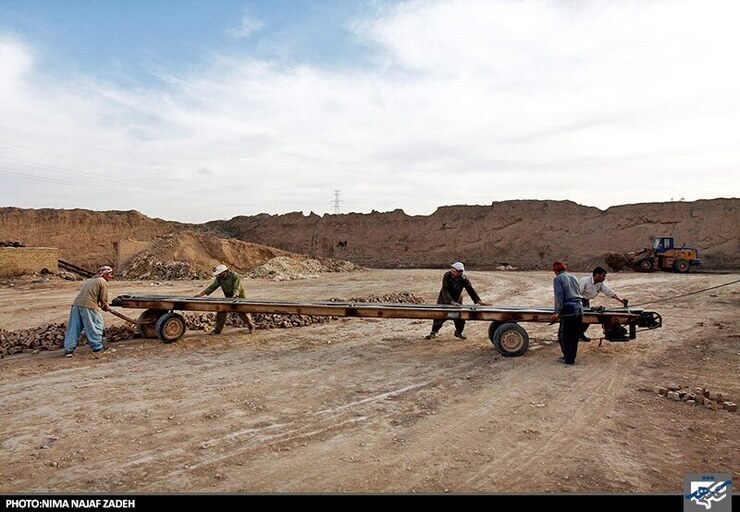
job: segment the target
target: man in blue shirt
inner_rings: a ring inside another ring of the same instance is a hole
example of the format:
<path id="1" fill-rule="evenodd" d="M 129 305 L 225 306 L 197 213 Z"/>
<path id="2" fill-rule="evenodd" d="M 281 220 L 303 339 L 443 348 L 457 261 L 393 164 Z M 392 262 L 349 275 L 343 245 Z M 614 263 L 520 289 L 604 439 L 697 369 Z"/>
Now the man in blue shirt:
<path id="1" fill-rule="evenodd" d="M 577 278 L 568 272 L 565 264 L 559 260 L 552 265 L 555 277 L 553 281 L 554 297 L 554 312 L 550 319 L 554 322 L 560 322 L 558 337 L 563 355 L 558 361 L 571 365 L 575 363 L 581 329 L 583 310 L 581 287 Z"/>

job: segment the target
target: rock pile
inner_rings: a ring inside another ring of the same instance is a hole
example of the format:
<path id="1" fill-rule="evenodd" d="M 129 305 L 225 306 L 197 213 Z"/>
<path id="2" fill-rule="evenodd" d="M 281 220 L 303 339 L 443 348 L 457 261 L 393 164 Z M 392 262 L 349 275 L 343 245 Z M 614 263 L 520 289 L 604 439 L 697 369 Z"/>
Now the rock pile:
<path id="1" fill-rule="evenodd" d="M 149 261 L 146 267 L 152 269 L 136 276 L 136 269 L 129 271 L 121 277 L 128 278 L 134 278 L 142 280 L 169 280 L 208 279 L 212 278 L 211 272 L 203 269 L 198 269 L 183 261 Z"/>
<path id="2" fill-rule="evenodd" d="M 606 253 L 602 256 L 605 262 L 613 272 L 618 272 L 628 268 L 629 260 L 626 255 L 622 254 L 614 253 Z"/>
<path id="3" fill-rule="evenodd" d="M 51 323 L 34 328 L 15 331 L 0 330 L 0 357 L 16 354 L 58 349 L 62 346 L 66 329 L 66 323 Z M 109 341 L 118 341 L 135 338 L 137 330 L 132 326 L 124 325 L 107 327 L 104 331 L 104 337 Z M 80 344 L 88 344 L 87 340 L 83 333 L 80 340 Z"/>
<path id="4" fill-rule="evenodd" d="M 29 329 L 10 331 L 0 328 L 0 357 L 21 353 L 37 353 L 41 350 L 53 350 L 62 347 L 67 323 L 52 323 Z M 275 314 L 255 314 L 251 316 L 257 329 L 293 328 L 336 320 L 337 317 Z M 410 293 L 394 293 L 381 296 L 355 297 L 347 299 L 333 298 L 329 301 L 338 302 L 381 303 L 423 303 L 423 300 Z M 196 313 L 188 312 L 183 315 L 189 330 L 211 330 L 215 323 L 215 313 Z M 137 328 L 130 323 L 119 326 L 109 326 L 104 331 L 104 338 L 109 342 L 132 339 L 138 336 Z M 226 326 L 247 327 L 237 315 L 227 315 Z M 81 337 L 80 344 L 88 344 L 84 334 Z"/>
<path id="5" fill-rule="evenodd" d="M 336 319 L 336 317 L 300 315 L 268 314 L 252 314 L 252 319 L 256 329 L 268 329 L 301 327 L 319 323 L 325 323 Z M 189 330 L 211 330 L 215 324 L 215 313 L 186 313 L 184 316 Z M 239 328 L 245 328 L 246 326 L 238 316 L 233 314 L 228 314 L 226 320 L 226 325 Z"/>
<path id="6" fill-rule="evenodd" d="M 315 274 L 327 272 L 344 272 L 360 270 L 360 267 L 351 262 L 326 258 L 315 259 L 307 258 L 306 259 L 286 256 L 277 256 L 252 270 L 249 274 L 249 277 L 258 278 L 270 278 L 277 281 L 318 278 Z"/>
<path id="7" fill-rule="evenodd" d="M 339 298 L 334 298 L 328 299 L 332 302 L 346 302 L 369 303 L 405 303 L 420 304 L 424 303 L 423 299 L 416 296 L 412 293 L 404 292 L 399 293 L 393 293 L 380 296 L 371 295 L 367 297 L 352 297 L 347 299 Z"/>
<path id="8" fill-rule="evenodd" d="M 304 255 L 291 253 L 263 245 L 250 243 L 231 238 L 221 238 L 211 234 L 183 231 L 158 237 L 151 242 L 151 246 L 135 255 L 128 264 L 119 270 L 119 276 L 126 279 L 159 280 L 210 279 L 213 267 L 222 263 L 241 275 L 247 275 L 251 277 L 272 278 L 282 276 L 279 280 L 306 278 L 306 274 L 325 272 L 351 271 L 361 268 L 351 263 L 327 258 L 314 258 Z"/>
<path id="9" fill-rule="evenodd" d="M 252 319 L 257 329 L 289 328 L 307 326 L 312 324 L 329 322 L 338 319 L 334 316 L 290 315 L 281 314 L 252 314 Z M 424 300 L 410 293 L 404 292 L 402 293 L 394 293 L 381 296 L 372 295 L 368 297 L 336 298 L 329 299 L 330 302 L 382 303 L 410 303 L 421 304 Z M 188 330 L 211 330 L 215 323 L 215 313 L 184 313 Z M 236 327 L 246 327 L 241 318 L 233 314 L 228 314 L 226 320 L 226 325 Z"/>
<path id="10" fill-rule="evenodd" d="M 737 411 L 737 404 L 730 401 L 730 397 L 725 393 L 710 390 L 705 388 L 699 387 L 693 388 L 685 387 L 672 383 L 665 386 L 655 386 L 654 391 L 659 395 L 672 400 L 679 401 L 683 401 L 690 405 L 703 405 L 708 408 L 714 410 L 724 409 L 731 412 Z"/>

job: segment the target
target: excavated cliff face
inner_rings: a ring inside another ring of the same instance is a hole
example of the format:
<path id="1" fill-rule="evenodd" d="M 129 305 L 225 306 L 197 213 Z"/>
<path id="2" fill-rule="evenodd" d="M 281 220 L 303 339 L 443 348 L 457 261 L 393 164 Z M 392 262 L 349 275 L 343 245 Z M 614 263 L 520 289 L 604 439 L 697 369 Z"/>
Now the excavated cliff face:
<path id="1" fill-rule="evenodd" d="M 59 247 L 59 258 L 89 269 L 94 269 L 103 264 L 114 264 L 116 260 L 115 242 L 127 238 L 146 241 L 152 240 L 158 236 L 187 229 L 200 229 L 196 226 L 150 218 L 136 211 L 99 211 L 82 210 L 0 208 L 0 239 L 18 240 L 27 246 L 48 247 Z"/>
<path id="2" fill-rule="evenodd" d="M 300 253 L 349 260 L 369 267 L 445 267 L 455 260 L 463 261 L 472 268 L 492 269 L 504 263 L 523 269 L 547 269 L 555 259 L 565 260 L 575 269 L 581 270 L 604 264 L 605 254 L 626 252 L 648 246 L 650 235 L 673 235 L 678 243 L 699 248 L 704 269 L 740 269 L 739 242 L 740 220 L 738 199 L 716 199 L 691 202 L 653 203 L 616 206 L 604 211 L 567 201 L 547 201 L 525 200 L 497 202 L 489 206 L 442 206 L 430 216 L 409 216 L 400 210 L 386 213 L 323 215 L 293 213 L 275 216 L 261 215 L 208 223 L 209 227 L 222 229 L 235 237 Z"/>
<path id="3" fill-rule="evenodd" d="M 604 211 L 567 201 L 522 200 L 498 202 L 488 206 L 444 206 L 429 216 L 410 216 L 399 210 L 384 213 L 325 215 L 295 213 L 236 217 L 228 221 L 215 221 L 196 226 L 149 218 L 137 212 L 0 208 L 0 239 L 20 241 L 29 246 L 59 247 L 61 258 L 89 268 L 115 261 L 114 242 L 125 238 L 148 241 L 169 233 L 195 230 L 273 247 L 294 253 L 351 261 L 364 266 L 385 268 L 444 267 L 458 259 L 474 269 L 493 269 L 504 263 L 523 269 L 548 269 L 554 260 L 565 259 L 575 271 L 603 264 L 606 254 L 627 252 L 648 246 L 650 235 L 673 235 L 677 243 L 698 248 L 704 269 L 740 269 L 740 199 L 716 199 L 691 202 L 653 203 L 616 206 Z"/>

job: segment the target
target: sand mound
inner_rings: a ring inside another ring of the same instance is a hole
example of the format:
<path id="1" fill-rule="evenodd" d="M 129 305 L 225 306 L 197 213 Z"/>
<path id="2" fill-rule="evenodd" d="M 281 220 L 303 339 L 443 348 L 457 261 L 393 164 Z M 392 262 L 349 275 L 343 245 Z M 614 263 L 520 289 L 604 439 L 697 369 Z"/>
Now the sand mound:
<path id="1" fill-rule="evenodd" d="M 262 245 L 188 231 L 159 236 L 150 248 L 136 255 L 125 268 L 120 270 L 120 277 L 131 279 L 159 279 L 163 280 L 186 279 L 206 279 L 212 277 L 212 269 L 221 262 L 238 273 L 255 277 L 271 277 L 283 275 L 293 278 L 311 273 L 346 271 L 357 270 L 361 268 L 349 262 L 329 259 L 315 259 Z"/>
<path id="2" fill-rule="evenodd" d="M 317 277 L 315 274 L 325 272 L 342 272 L 359 270 L 360 267 L 348 261 L 336 260 L 326 258 L 314 259 L 302 256 L 278 256 L 257 267 L 249 273 L 249 277 L 262 277 L 271 278 L 275 280 L 306 279 Z"/>

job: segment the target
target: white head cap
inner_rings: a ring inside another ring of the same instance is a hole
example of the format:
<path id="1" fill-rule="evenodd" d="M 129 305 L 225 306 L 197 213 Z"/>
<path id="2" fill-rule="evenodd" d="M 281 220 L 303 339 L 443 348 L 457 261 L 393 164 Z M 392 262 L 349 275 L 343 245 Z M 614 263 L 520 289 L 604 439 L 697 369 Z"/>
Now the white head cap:
<path id="1" fill-rule="evenodd" d="M 104 265 L 99 268 L 97 273 L 96 275 L 97 277 L 101 277 L 106 274 L 111 272 L 112 274 L 113 270 L 110 266 L 106 266 Z"/>
<path id="2" fill-rule="evenodd" d="M 213 272 L 213 276 L 216 276 L 228 270 L 227 266 L 223 264 L 220 264 L 214 268 Z"/>
<path id="3" fill-rule="evenodd" d="M 451 267 L 459 272 L 464 272 L 464 267 L 463 263 L 459 262 L 456 262 L 452 264 Z"/>

